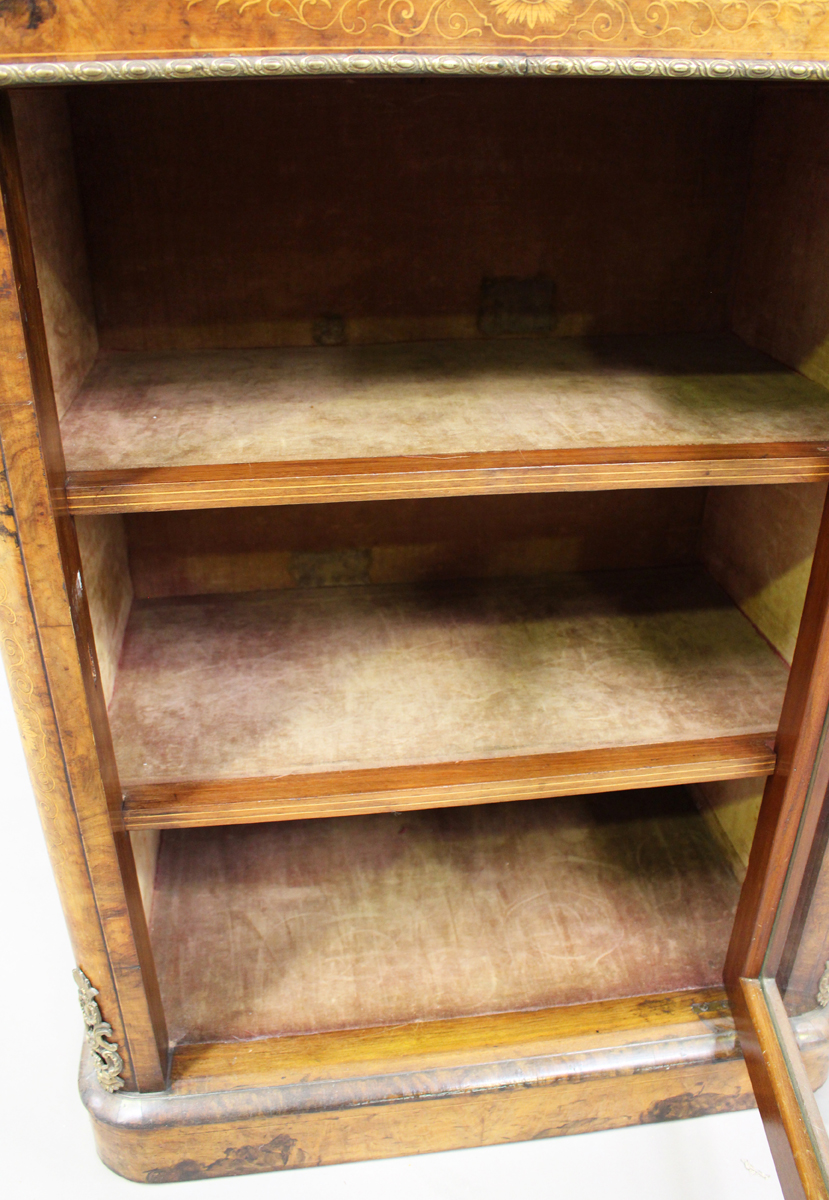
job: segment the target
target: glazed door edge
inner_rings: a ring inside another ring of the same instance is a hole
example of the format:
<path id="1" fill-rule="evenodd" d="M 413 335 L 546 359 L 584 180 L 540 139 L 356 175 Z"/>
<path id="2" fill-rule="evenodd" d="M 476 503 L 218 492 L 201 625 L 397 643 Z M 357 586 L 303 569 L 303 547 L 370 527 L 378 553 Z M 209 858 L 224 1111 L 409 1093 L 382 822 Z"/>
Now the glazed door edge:
<path id="1" fill-rule="evenodd" d="M 817 979 L 829 954 L 829 653 L 829 500 L 823 514 L 804 610 L 777 737 L 777 768 L 767 782 L 726 964 L 725 981 L 748 1071 L 786 1200 L 829 1200 L 829 1140 L 812 1089 L 822 1078 L 811 1081 L 800 1049 L 810 1030 L 819 1046 L 818 1076 L 824 1075 L 829 1032 L 829 962 L 821 979 Z M 805 971 L 798 950 L 815 959 Z M 787 991 L 800 974 L 804 986 Z"/>

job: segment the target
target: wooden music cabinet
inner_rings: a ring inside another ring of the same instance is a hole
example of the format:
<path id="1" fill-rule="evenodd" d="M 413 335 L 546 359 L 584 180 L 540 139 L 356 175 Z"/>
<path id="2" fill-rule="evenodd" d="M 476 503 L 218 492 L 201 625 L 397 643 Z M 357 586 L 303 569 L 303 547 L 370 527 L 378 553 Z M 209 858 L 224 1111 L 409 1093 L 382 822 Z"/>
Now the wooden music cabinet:
<path id="1" fill-rule="evenodd" d="M 787 1198 L 827 1196 L 826 1143 L 811 1093 L 829 1066 L 829 747 L 829 509 L 829 5 L 598 0 L 113 1 L 8 0 L 0 24 L 0 447 L 0 630 L 20 727 L 73 945 L 87 1038 L 81 1086 L 103 1161 L 130 1179 L 163 1182 L 517 1140 L 760 1105 Z"/>

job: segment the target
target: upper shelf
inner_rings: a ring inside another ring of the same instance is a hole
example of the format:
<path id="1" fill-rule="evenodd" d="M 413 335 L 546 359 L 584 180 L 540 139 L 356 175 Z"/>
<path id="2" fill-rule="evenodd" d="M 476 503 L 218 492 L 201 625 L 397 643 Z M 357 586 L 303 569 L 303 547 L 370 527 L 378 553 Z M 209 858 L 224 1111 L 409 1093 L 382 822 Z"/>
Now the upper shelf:
<path id="1" fill-rule="evenodd" d="M 504 492 L 811 481 L 829 477 L 829 397 L 824 389 L 732 337 L 661 336 L 440 342 L 371 346 L 102 355 L 62 422 L 69 508 L 76 513 L 233 506 Z"/>

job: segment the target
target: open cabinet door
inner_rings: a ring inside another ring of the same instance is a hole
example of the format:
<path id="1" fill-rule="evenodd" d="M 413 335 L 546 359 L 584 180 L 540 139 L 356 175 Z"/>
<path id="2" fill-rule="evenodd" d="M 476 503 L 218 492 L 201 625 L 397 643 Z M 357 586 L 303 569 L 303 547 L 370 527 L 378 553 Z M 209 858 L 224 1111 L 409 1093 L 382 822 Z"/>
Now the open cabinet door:
<path id="1" fill-rule="evenodd" d="M 825 1200 L 829 1195 L 829 1138 L 813 1093 L 814 1072 L 808 1069 L 801 1051 L 803 1042 L 811 1037 L 825 1037 L 826 1018 L 822 1011 L 814 1021 L 792 1021 L 776 980 L 771 977 L 742 980 L 742 988 L 751 1028 L 748 1032 L 741 1031 L 741 1041 L 783 1192 L 787 1200 Z"/>
<path id="2" fill-rule="evenodd" d="M 829 1199 L 829 1139 L 813 1091 L 825 1081 L 829 1064 L 829 505 L 824 512 L 777 740 L 777 766 L 766 787 L 724 973 L 743 1051 L 786 1200 Z"/>
<path id="3" fill-rule="evenodd" d="M 805 1197 L 809 1200 L 829 1197 L 829 1137 L 813 1091 L 824 1082 L 829 1054 L 829 909 L 829 798 L 824 788 L 822 797 L 811 790 L 802 816 L 795 859 L 785 881 L 760 976 L 739 980 L 745 1010 L 741 1030 L 742 1045 L 786 1200 Z"/>
<path id="4" fill-rule="evenodd" d="M 829 1198 L 829 1137 L 813 1091 L 824 1082 L 829 1054 L 829 852 L 829 798 L 824 787 L 822 796 L 810 792 L 802 817 L 796 854 L 784 884 L 759 977 L 741 977 L 743 1018 L 740 1024 L 741 1043 L 786 1200 Z"/>

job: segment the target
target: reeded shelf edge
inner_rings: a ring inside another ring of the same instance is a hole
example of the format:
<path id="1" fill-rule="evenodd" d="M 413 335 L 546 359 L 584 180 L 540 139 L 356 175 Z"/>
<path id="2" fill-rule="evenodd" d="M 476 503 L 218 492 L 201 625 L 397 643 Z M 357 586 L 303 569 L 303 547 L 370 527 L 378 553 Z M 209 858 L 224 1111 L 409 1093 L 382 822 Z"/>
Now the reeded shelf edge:
<path id="1" fill-rule="evenodd" d="M 503 802 L 545 796 L 549 798 L 717 780 L 768 776 L 775 768 L 774 731 L 764 734 L 567 753 L 430 765 L 275 777 L 140 784 L 124 783 L 123 819 L 126 829 L 195 827 L 209 825 L 252 823 Z"/>
<path id="2" fill-rule="evenodd" d="M 116 471 L 73 471 L 66 476 L 67 510 L 74 515 L 228 507 L 491 494 L 765 484 L 808 483 L 829 479 L 829 451 L 810 445 L 784 445 L 614 448 L 606 451 L 520 452 L 458 456 L 442 456 L 301 463 L 248 464 Z"/>

